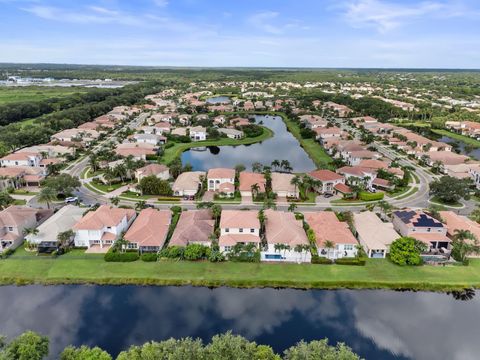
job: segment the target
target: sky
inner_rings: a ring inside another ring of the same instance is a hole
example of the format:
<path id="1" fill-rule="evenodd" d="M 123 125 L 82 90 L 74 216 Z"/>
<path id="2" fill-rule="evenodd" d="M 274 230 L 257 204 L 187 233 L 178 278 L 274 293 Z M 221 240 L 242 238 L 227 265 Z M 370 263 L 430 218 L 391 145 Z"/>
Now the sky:
<path id="1" fill-rule="evenodd" d="M 164 66 L 239 67 L 428 68 L 480 68 L 480 0 L 438 0 L 424 1 L 402 0 L 132 0 L 0 0 L 0 62 L 135 65 Z"/>

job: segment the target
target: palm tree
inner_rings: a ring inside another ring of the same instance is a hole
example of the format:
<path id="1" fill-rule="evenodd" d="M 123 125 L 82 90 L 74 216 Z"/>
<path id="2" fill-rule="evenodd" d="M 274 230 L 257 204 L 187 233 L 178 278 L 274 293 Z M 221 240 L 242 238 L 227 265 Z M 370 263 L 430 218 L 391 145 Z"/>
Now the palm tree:
<path id="1" fill-rule="evenodd" d="M 260 173 L 262 170 L 263 166 L 262 164 L 258 162 L 254 162 L 252 165 L 252 171 L 255 173 Z"/>
<path id="2" fill-rule="evenodd" d="M 267 209 L 271 208 L 275 210 L 276 209 L 276 205 L 274 200 L 268 197 L 264 198 L 263 209 Z"/>
<path id="3" fill-rule="evenodd" d="M 138 201 L 135 205 L 135 209 L 136 211 L 140 211 L 146 208 L 146 201 L 142 200 Z"/>
<path id="4" fill-rule="evenodd" d="M 272 161 L 271 166 L 276 170 L 280 165 L 280 161 L 275 159 L 275 160 Z"/>
<path id="5" fill-rule="evenodd" d="M 297 206 L 295 203 L 291 203 L 288 208 L 289 213 L 290 212 L 294 212 L 296 210 Z"/>
<path id="6" fill-rule="evenodd" d="M 438 174 L 442 168 L 443 167 L 443 163 L 442 162 L 437 160 L 433 162 L 431 169 L 433 173 Z"/>
<path id="7" fill-rule="evenodd" d="M 258 195 L 260 188 L 258 184 L 256 183 L 251 186 L 252 197 L 255 199 Z"/>
<path id="8" fill-rule="evenodd" d="M 473 254 L 480 254 L 480 247 L 478 244 L 478 240 L 474 234 L 467 230 L 460 230 L 456 229 L 452 241 L 452 257 L 457 261 L 461 262 L 465 262 L 468 255 Z"/>
<path id="9" fill-rule="evenodd" d="M 126 170 L 127 177 L 131 180 L 133 177 L 133 172 L 138 168 L 137 163 L 134 159 L 132 155 L 128 155 L 124 162 L 124 166 Z"/>
<path id="10" fill-rule="evenodd" d="M 371 204 L 367 204 L 365 207 L 367 210 L 373 212 L 377 204 L 378 203 L 369 203 Z"/>
<path id="11" fill-rule="evenodd" d="M 0 210 L 2 210 L 9 206 L 10 204 L 14 202 L 14 200 L 6 191 L 2 191 L 1 193 L 0 191 Z"/>
<path id="12" fill-rule="evenodd" d="M 393 207 L 391 204 L 384 200 L 382 200 L 378 202 L 378 206 L 386 217 L 390 217 L 391 213 L 392 209 L 393 211 Z"/>
<path id="13" fill-rule="evenodd" d="M 39 232 L 40 231 L 36 228 L 35 228 L 31 227 L 33 228 L 25 228 L 23 231 L 23 235 L 26 236 L 30 235 L 34 236 L 38 234 Z"/>
<path id="14" fill-rule="evenodd" d="M 45 203 L 47 204 L 47 208 L 50 209 L 50 204 L 57 199 L 57 192 L 53 189 L 49 187 L 43 187 L 37 197 L 37 201 L 40 203 Z"/>
<path id="15" fill-rule="evenodd" d="M 221 205 L 215 204 L 211 206 L 211 211 L 215 221 L 215 229 L 218 225 L 218 224 L 222 211 L 222 207 L 220 206 Z"/>
<path id="16" fill-rule="evenodd" d="M 330 250 L 334 249 L 335 248 L 335 244 L 331 241 L 330 240 L 326 240 L 324 244 L 324 246 L 327 250 L 327 258 L 330 254 Z"/>
<path id="17" fill-rule="evenodd" d="M 110 200 L 113 205 L 118 206 L 118 205 L 120 202 L 120 198 L 118 197 L 112 197 Z"/>
<path id="18" fill-rule="evenodd" d="M 72 239 L 74 235 L 74 234 L 73 230 L 69 229 L 69 230 L 62 232 L 61 232 L 57 235 L 57 239 L 59 247 L 66 249 L 68 248 Z"/>
<path id="19" fill-rule="evenodd" d="M 300 177 L 301 176 L 295 175 L 291 180 L 291 185 L 294 185 L 295 191 L 296 194 L 297 192 L 297 188 L 301 185 L 302 181 Z"/>

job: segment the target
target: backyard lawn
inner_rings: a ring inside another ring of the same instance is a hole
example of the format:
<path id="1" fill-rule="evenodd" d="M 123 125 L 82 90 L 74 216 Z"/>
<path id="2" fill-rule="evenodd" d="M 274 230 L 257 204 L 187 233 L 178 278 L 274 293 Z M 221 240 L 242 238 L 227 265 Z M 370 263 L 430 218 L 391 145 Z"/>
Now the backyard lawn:
<path id="1" fill-rule="evenodd" d="M 480 259 L 471 260 L 470 266 L 439 266 L 403 267 L 397 266 L 384 259 L 368 259 L 366 266 L 293 264 L 237 263 L 233 262 L 215 263 L 206 262 L 164 261 L 153 263 L 138 261 L 131 263 L 119 263 L 105 262 L 101 256 L 93 255 L 83 255 L 78 251 L 55 259 L 46 257 L 14 255 L 7 259 L 0 261 L 0 282 L 4 284 L 14 283 L 19 284 L 37 283 L 48 284 L 74 283 L 118 284 L 225 286 L 242 287 L 284 287 L 307 288 L 382 288 L 445 291 L 470 287 L 480 287 Z"/>

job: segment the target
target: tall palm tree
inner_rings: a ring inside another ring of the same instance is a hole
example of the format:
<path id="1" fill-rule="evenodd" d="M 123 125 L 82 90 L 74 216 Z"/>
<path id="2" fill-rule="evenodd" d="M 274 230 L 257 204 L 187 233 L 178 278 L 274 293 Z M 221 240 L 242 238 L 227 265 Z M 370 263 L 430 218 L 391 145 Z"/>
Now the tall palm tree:
<path id="1" fill-rule="evenodd" d="M 110 200 L 110 201 L 113 205 L 118 206 L 118 205 L 120 202 L 120 198 L 118 197 L 112 197 Z"/>
<path id="2" fill-rule="evenodd" d="M 251 186 L 252 197 L 255 198 L 257 197 L 260 189 L 259 185 L 256 183 Z"/>
<path id="3" fill-rule="evenodd" d="M 25 228 L 23 231 L 23 235 L 25 236 L 32 235 L 34 236 L 38 234 L 39 232 L 38 228 L 34 228 L 32 227 L 30 228 Z"/>
<path id="4" fill-rule="evenodd" d="M 275 159 L 275 160 L 272 161 L 271 166 L 276 170 L 280 165 L 280 161 Z"/>
<path id="5" fill-rule="evenodd" d="M 295 212 L 295 211 L 297 207 L 298 206 L 294 203 L 291 203 L 288 208 L 288 211 L 291 212 Z"/>
<path id="6" fill-rule="evenodd" d="M 40 203 L 45 203 L 47 204 L 47 208 L 50 209 L 50 204 L 56 200 L 58 195 L 56 191 L 53 189 L 49 187 L 43 187 L 37 197 L 37 201 Z"/>
<path id="7" fill-rule="evenodd" d="M 384 200 L 382 200 L 378 202 L 378 206 L 386 217 L 390 217 L 391 215 L 391 213 L 394 207 L 391 204 Z"/>
<path id="8" fill-rule="evenodd" d="M 215 221 L 215 229 L 218 225 L 218 223 L 221 216 L 222 211 L 222 207 L 220 205 L 216 204 L 214 204 L 213 206 L 212 204 L 211 211 Z"/>
<path id="9" fill-rule="evenodd" d="M 136 203 L 135 204 L 135 209 L 136 211 L 140 211 L 146 208 L 146 201 L 142 200 L 141 200 Z"/>
<path id="10" fill-rule="evenodd" d="M 295 191 L 296 194 L 297 192 L 297 188 L 302 184 L 302 180 L 300 176 L 296 175 L 291 179 L 291 185 L 294 185 Z"/>
<path id="11" fill-rule="evenodd" d="M 456 229 L 452 241 L 452 257 L 456 260 L 460 262 L 465 262 L 468 255 L 473 254 L 480 254 L 480 247 L 478 244 L 478 240 L 474 234 L 467 230 L 460 230 Z"/>
<path id="12" fill-rule="evenodd" d="M 69 230 L 62 232 L 60 232 L 57 236 L 58 246 L 64 249 L 68 248 L 72 239 L 74 235 L 74 234 L 73 230 L 69 229 Z"/>
<path id="13" fill-rule="evenodd" d="M 326 240 L 324 244 L 324 246 L 327 250 L 327 258 L 329 254 L 330 256 L 330 250 L 334 249 L 335 248 L 335 244 L 331 241 L 330 240 Z"/>

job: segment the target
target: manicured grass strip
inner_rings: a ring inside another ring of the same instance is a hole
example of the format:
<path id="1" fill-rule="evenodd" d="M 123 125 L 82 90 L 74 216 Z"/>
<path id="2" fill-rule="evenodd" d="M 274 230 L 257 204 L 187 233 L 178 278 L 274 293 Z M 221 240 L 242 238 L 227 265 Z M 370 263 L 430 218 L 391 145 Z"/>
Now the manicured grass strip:
<path id="1" fill-rule="evenodd" d="M 416 188 L 412 188 L 411 191 L 408 192 L 400 196 L 398 196 L 391 199 L 393 200 L 400 200 L 411 196 L 417 192 L 418 192 L 419 189 L 415 187 Z"/>
<path id="2" fill-rule="evenodd" d="M 318 168 L 331 168 L 332 160 L 330 156 L 326 153 L 325 149 L 321 146 L 319 142 L 314 139 L 303 139 L 300 134 L 300 129 L 299 125 L 287 117 L 284 113 L 279 112 L 271 114 L 274 115 L 281 116 L 288 129 L 295 137 L 299 142 L 305 151 L 313 161 Z"/>
<path id="3" fill-rule="evenodd" d="M 236 263 L 231 262 L 219 263 L 201 262 L 163 261 L 151 263 L 139 261 L 131 263 L 107 263 L 101 257 L 76 254 L 71 254 L 55 259 L 40 257 L 12 257 L 0 261 L 0 284 L 71 284 L 127 284 L 150 285 L 186 285 L 209 286 L 318 288 L 374 288 L 446 291 L 471 287 L 480 288 L 480 260 L 472 259 L 469 266 L 451 266 L 443 267 L 437 266 L 403 267 L 397 266 L 384 259 L 369 259 L 365 266 L 294 264 Z"/>
<path id="4" fill-rule="evenodd" d="M 181 156 L 183 152 L 191 148 L 197 147 L 216 146 L 226 146 L 247 145 L 257 143 L 265 140 L 274 136 L 273 131 L 263 126 L 263 134 L 257 137 L 251 138 L 245 138 L 238 140 L 227 138 L 222 138 L 218 140 L 211 140 L 201 141 L 186 143 L 177 143 L 172 147 L 166 149 L 162 157 L 161 161 L 166 164 L 170 163 L 175 159 Z"/>
<path id="5" fill-rule="evenodd" d="M 101 191 L 100 190 L 93 186 L 89 183 L 84 183 L 83 186 L 92 191 L 98 194 L 105 195 L 105 192 Z"/>
<path id="6" fill-rule="evenodd" d="M 446 207 L 461 208 L 463 207 L 463 204 L 457 202 L 452 204 L 442 202 L 438 197 L 434 196 L 428 201 L 431 203 L 435 205 L 444 206 Z"/>
<path id="7" fill-rule="evenodd" d="M 432 132 L 442 136 L 446 136 L 465 143 L 473 147 L 479 148 L 480 146 L 480 141 L 477 140 L 473 138 L 459 134 L 443 129 L 431 129 Z"/>

